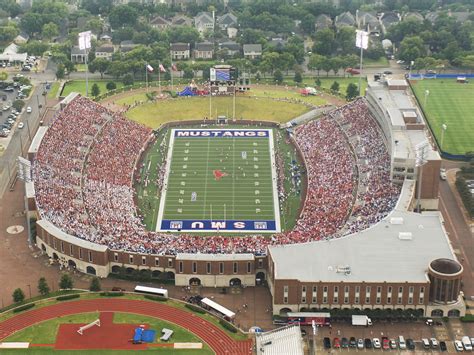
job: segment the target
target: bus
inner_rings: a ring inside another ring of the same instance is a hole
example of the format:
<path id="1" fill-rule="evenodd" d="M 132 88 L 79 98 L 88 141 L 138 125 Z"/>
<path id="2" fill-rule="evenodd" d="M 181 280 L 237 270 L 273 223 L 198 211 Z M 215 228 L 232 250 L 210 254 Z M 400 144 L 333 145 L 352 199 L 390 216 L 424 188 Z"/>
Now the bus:
<path id="1" fill-rule="evenodd" d="M 203 308 L 207 309 L 216 313 L 220 316 L 229 321 L 233 320 L 236 314 L 223 306 L 215 302 L 208 298 L 204 298 L 200 301 Z"/>
<path id="2" fill-rule="evenodd" d="M 168 290 L 166 289 L 143 286 L 139 286 L 139 285 L 135 287 L 134 291 L 138 293 L 142 293 L 160 296 L 166 298 L 168 298 Z"/>
<path id="3" fill-rule="evenodd" d="M 287 324 L 295 323 L 299 323 L 301 325 L 311 326 L 313 321 L 314 321 L 316 325 L 322 326 L 326 326 L 330 325 L 330 313 L 320 312 L 287 312 Z"/>

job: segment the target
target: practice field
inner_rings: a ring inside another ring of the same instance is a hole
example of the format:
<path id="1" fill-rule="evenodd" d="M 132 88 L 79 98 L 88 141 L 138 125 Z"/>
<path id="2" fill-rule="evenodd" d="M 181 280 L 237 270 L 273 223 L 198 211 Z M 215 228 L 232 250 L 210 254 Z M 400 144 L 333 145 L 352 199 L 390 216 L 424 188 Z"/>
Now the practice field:
<path id="1" fill-rule="evenodd" d="M 414 92 L 426 115 L 432 130 L 439 144 L 441 144 L 442 130 L 442 125 L 446 124 L 447 128 L 445 132 L 442 146 L 442 150 L 451 154 L 464 154 L 470 151 L 474 151 L 474 84 L 471 83 L 465 84 L 456 83 L 456 79 L 426 79 L 410 81 Z M 428 89 L 429 95 L 425 94 Z"/>
<path id="2" fill-rule="evenodd" d="M 157 230 L 166 231 L 184 231 L 271 232 L 280 231 L 280 218 L 276 182 L 273 139 L 273 131 L 268 129 L 172 129 L 170 139 L 167 160 L 167 165 L 158 215 Z"/>

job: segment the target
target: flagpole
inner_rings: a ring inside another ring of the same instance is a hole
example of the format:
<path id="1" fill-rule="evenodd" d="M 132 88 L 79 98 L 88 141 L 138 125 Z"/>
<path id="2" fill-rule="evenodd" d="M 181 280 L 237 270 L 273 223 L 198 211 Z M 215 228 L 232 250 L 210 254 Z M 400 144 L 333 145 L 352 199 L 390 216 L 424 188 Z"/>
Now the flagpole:
<path id="1" fill-rule="evenodd" d="M 146 90 L 148 93 L 148 64 L 147 62 L 145 66 L 146 80 Z"/>
<path id="2" fill-rule="evenodd" d="M 161 63 L 160 63 L 158 68 L 159 82 L 159 94 L 161 97 Z"/>
<path id="3" fill-rule="evenodd" d="M 171 60 L 171 68 L 170 72 L 171 82 L 171 91 L 173 91 L 173 70 L 174 72 L 173 67 L 173 63 Z"/>
<path id="4" fill-rule="evenodd" d="M 363 54 L 363 46 L 361 46 L 360 51 L 360 63 L 359 80 L 359 96 L 362 96 L 362 87 L 361 82 L 362 84 L 362 78 Z"/>

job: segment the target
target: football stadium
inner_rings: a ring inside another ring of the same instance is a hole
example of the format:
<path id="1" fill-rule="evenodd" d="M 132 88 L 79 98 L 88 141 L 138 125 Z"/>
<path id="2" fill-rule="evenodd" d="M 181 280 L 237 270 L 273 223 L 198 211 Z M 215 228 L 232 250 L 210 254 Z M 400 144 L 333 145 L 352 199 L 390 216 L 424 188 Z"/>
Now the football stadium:
<path id="1" fill-rule="evenodd" d="M 220 116 L 165 123 L 155 129 L 130 119 L 121 112 L 73 93 L 61 101 L 52 124 L 40 128 L 27 154 L 32 165 L 32 180 L 25 184 L 29 213 L 37 218 L 36 246 L 54 260 L 63 260 L 67 266 L 84 273 L 106 277 L 110 274 L 149 272 L 153 281 L 183 286 L 237 288 L 251 286 L 269 288 L 272 298 L 272 314 L 286 316 L 294 312 L 324 312 L 317 319 L 326 324 L 331 308 L 348 308 L 369 311 L 380 309 L 404 310 L 426 316 L 463 316 L 466 310 L 460 289 L 463 269 L 448 239 L 438 207 L 440 156 L 428 133 L 425 117 L 411 97 L 406 80 L 384 79 L 379 82 L 369 81 L 366 95 L 339 107 L 323 110 L 316 106 L 288 122 L 272 122 Z M 217 80 L 210 93 L 238 101 L 234 83 L 223 85 Z"/>

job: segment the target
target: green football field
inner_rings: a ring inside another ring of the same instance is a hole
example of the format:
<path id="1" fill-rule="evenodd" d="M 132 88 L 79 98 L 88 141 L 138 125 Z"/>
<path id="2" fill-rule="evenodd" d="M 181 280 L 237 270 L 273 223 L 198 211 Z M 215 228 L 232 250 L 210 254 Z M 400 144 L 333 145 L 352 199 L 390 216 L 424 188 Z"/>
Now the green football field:
<path id="1" fill-rule="evenodd" d="M 218 136 L 190 137 L 176 136 L 182 132 L 192 131 L 185 129 L 178 129 L 171 132 L 167 171 L 158 216 L 157 230 L 173 230 L 190 231 L 190 227 L 167 224 L 178 221 L 201 222 L 205 225 L 191 231 L 216 230 L 211 228 L 212 222 L 227 221 L 226 226 L 218 225 L 217 230 L 226 231 L 237 231 L 228 225 L 241 221 L 246 221 L 253 226 L 256 221 L 266 221 L 275 224 L 275 228 L 279 231 L 279 214 L 278 199 L 276 195 L 276 184 L 272 151 L 273 143 L 272 130 L 245 130 L 249 132 L 267 132 L 265 137 L 228 137 Z M 219 130 L 213 129 L 206 132 L 240 132 L 243 130 Z M 253 227 L 240 227 L 240 230 L 252 230 Z M 260 223 L 255 229 L 266 229 Z"/>
<path id="2" fill-rule="evenodd" d="M 413 90 L 426 115 L 431 129 L 435 135 L 438 142 L 441 146 L 443 123 L 447 126 L 442 144 L 442 150 L 451 154 L 464 154 L 470 151 L 474 151 L 474 83 L 463 84 L 457 83 L 455 79 L 426 79 L 424 80 L 415 80 L 411 81 Z M 427 89 L 429 94 L 425 95 Z"/>

